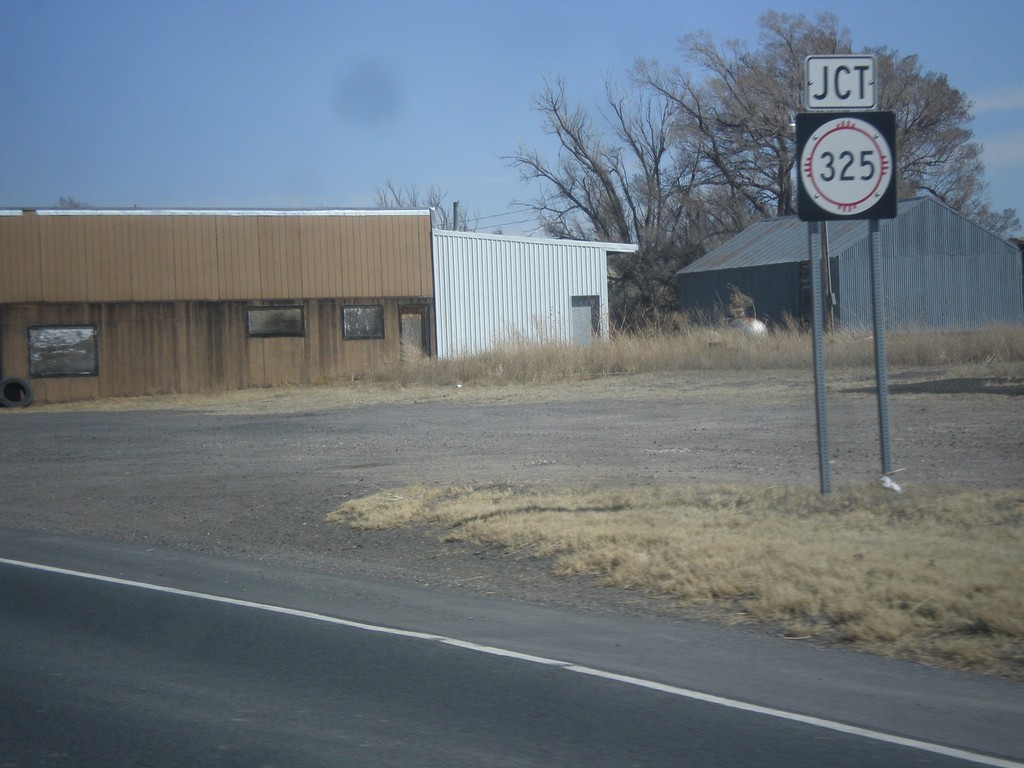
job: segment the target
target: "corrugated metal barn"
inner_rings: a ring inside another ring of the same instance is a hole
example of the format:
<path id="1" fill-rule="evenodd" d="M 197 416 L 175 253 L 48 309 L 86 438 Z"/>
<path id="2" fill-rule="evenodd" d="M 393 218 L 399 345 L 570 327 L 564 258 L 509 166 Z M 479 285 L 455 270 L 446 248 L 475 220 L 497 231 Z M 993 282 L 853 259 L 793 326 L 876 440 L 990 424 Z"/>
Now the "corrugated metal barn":
<path id="1" fill-rule="evenodd" d="M 530 238 L 445 231 L 434 231 L 434 292 L 436 304 L 437 354 L 443 358 L 486 351 L 499 342 L 513 340 L 588 343 L 593 337 L 608 338 L 608 253 L 635 253 L 636 245 Z"/>
<path id="2" fill-rule="evenodd" d="M 897 218 L 879 222 L 881 275 L 885 293 L 885 324 L 889 330 L 922 328 L 945 329 L 970 329 L 995 325 L 1024 323 L 1024 299 L 1020 251 L 1013 245 L 974 224 L 935 199 L 926 197 L 900 202 Z M 757 317 L 776 324 L 788 317 L 806 322 L 810 316 L 809 249 L 808 224 L 792 216 L 756 224 L 676 274 L 680 311 L 709 319 L 720 316 L 734 287 L 754 300 Z M 865 221 L 828 221 L 825 249 L 828 255 L 825 292 L 829 297 L 834 328 L 870 328 L 872 320 L 869 224 Z"/>
<path id="3" fill-rule="evenodd" d="M 313 383 L 358 375 L 399 353 L 401 339 L 420 344 L 426 353 L 433 353 L 431 233 L 430 211 L 216 211 L 44 210 L 0 212 L 0 376 L 29 380 L 36 402 L 55 402 L 99 397 L 260 387 L 286 383 Z"/>

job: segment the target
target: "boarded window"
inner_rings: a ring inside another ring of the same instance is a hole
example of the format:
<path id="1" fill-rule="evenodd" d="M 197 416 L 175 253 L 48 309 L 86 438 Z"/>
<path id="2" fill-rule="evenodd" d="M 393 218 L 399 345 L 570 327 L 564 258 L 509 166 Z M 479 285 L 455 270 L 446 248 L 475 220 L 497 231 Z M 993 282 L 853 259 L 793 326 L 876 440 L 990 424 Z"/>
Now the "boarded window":
<path id="1" fill-rule="evenodd" d="M 379 339 L 384 338 L 384 314 L 382 305 L 366 305 L 364 306 L 346 306 L 343 310 L 343 337 L 347 339 Z"/>
<path id="2" fill-rule="evenodd" d="M 274 307 L 250 307 L 247 311 L 247 332 L 250 337 L 284 337 L 305 336 L 303 306 L 276 306 Z"/>
<path id="3" fill-rule="evenodd" d="M 32 377 L 98 376 L 97 332 L 95 326 L 47 326 L 29 328 L 29 370 Z"/>

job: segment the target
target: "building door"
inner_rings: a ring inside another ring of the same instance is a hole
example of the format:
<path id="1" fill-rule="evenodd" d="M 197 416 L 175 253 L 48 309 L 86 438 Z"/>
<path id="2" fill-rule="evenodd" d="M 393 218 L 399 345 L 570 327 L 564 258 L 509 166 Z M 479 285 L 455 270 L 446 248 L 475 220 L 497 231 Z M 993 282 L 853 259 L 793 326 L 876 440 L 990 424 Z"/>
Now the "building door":
<path id="1" fill-rule="evenodd" d="M 400 332 L 401 356 L 403 360 L 413 359 L 424 356 L 429 356 L 431 349 L 428 305 L 420 304 L 400 305 Z"/>
<path id="2" fill-rule="evenodd" d="M 574 343 L 586 346 L 590 344 L 594 336 L 600 336 L 600 298 L 596 296 L 573 296 L 572 301 L 572 309 L 571 322 L 572 336 Z"/>

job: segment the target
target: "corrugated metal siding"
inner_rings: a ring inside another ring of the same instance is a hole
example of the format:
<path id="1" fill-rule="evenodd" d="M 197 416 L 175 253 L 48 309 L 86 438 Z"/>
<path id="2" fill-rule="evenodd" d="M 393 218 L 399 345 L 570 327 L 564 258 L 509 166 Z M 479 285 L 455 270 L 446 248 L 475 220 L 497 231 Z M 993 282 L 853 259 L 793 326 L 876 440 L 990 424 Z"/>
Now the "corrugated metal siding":
<path id="1" fill-rule="evenodd" d="M 883 258 L 881 269 L 885 308 L 885 327 L 892 330 L 913 328 L 968 329 L 1003 324 L 1017 325 L 1022 322 L 1021 272 L 1019 258 L 987 254 L 968 258 L 954 255 L 926 255 L 914 257 Z M 839 260 L 838 320 L 846 328 L 869 327 L 872 321 L 870 260 L 867 253 L 852 253 Z"/>
<path id="2" fill-rule="evenodd" d="M 808 257 L 808 224 L 793 215 L 755 223 L 730 240 L 681 270 L 679 274 L 771 265 L 776 264 L 806 261 Z M 841 252 L 853 246 L 868 236 L 868 221 L 822 221 L 827 234 L 827 243 L 830 253 Z M 922 205 L 926 205 L 928 200 L 921 198 L 899 202 L 900 217 Z"/>
<path id="3" fill-rule="evenodd" d="M 794 217 L 786 217 L 778 219 L 756 223 L 737 236 L 681 270 L 679 275 L 728 269 L 736 269 L 806 261 L 808 257 L 808 224 Z M 826 222 L 828 244 L 830 249 L 844 249 L 865 236 L 868 230 L 866 222 Z"/>
<path id="4" fill-rule="evenodd" d="M 880 253 L 887 329 L 919 328 L 966 329 L 991 325 L 1024 323 L 1020 252 L 1016 247 L 989 233 L 932 198 L 919 198 L 900 202 L 898 219 L 880 222 Z M 759 312 L 786 299 L 773 266 L 806 261 L 809 253 L 808 224 L 792 217 L 755 224 L 733 240 L 677 273 L 681 311 L 699 307 L 703 312 L 727 295 L 730 281 L 755 298 Z M 863 328 L 872 325 L 869 223 L 865 221 L 833 221 L 826 224 L 833 288 L 837 301 L 835 318 L 840 327 Z M 795 318 L 801 316 L 800 293 L 789 313 Z"/>
<path id="5" fill-rule="evenodd" d="M 680 310 L 693 316 L 699 320 L 716 320 L 724 316 L 729 305 L 733 286 L 755 300 L 756 317 L 765 321 L 779 323 L 787 317 L 798 318 L 800 303 L 799 263 L 784 263 L 758 267 L 726 269 L 713 272 L 679 273 L 677 280 Z"/>
<path id="6" fill-rule="evenodd" d="M 572 241 L 539 240 L 455 232 L 435 231 L 433 238 L 434 252 L 434 290 L 436 310 L 437 352 L 440 358 L 476 353 L 491 349 L 496 342 L 513 339 L 571 341 L 572 296 L 598 296 L 600 303 L 600 334 L 606 338 L 608 329 L 607 254 L 609 250 L 634 250 L 634 247 Z"/>
<path id="7" fill-rule="evenodd" d="M 686 274 L 753 267 L 806 259 L 807 241 L 807 225 L 794 217 L 755 223 L 741 233 L 681 270 L 680 274 Z"/>
<path id="8" fill-rule="evenodd" d="M 1001 324 L 1019 324 L 1024 322 L 1024 298 L 1021 291 L 1021 258 L 1016 248 L 961 217 L 947 207 L 937 204 L 918 206 L 880 227 L 880 260 L 885 306 L 885 326 L 891 330 L 914 328 L 969 329 Z M 870 241 L 866 239 L 834 255 L 834 274 L 838 274 L 837 299 L 837 317 L 842 328 L 867 328 L 872 324 Z"/>

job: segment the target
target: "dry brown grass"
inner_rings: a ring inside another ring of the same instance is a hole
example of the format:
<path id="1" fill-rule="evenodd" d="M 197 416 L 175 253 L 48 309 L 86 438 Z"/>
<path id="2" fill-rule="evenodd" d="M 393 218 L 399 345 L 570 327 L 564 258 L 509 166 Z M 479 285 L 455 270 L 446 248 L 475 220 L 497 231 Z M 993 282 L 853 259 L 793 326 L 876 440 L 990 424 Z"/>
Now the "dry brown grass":
<path id="1" fill-rule="evenodd" d="M 558 573 L 595 575 L 607 584 L 675 599 L 682 609 L 710 612 L 725 618 L 766 623 L 795 638 L 816 638 L 886 655 L 1024 679 L 1024 490 L 972 491 L 914 488 L 899 494 L 877 488 L 843 488 L 826 497 L 811 489 L 703 486 L 605 491 L 577 489 L 554 493 L 512 488 L 489 489 L 416 487 L 381 493 L 343 505 L 330 519 L 361 528 L 384 528 L 416 522 L 444 528 L 444 539 L 489 544 L 550 560 Z"/>
<path id="2" fill-rule="evenodd" d="M 122 410 L 162 408 L 218 408 L 253 412 L 272 410 L 298 392 L 304 395 L 307 407 L 347 407 L 412 397 L 427 399 L 446 397 L 457 384 L 482 388 L 524 388 L 601 379 L 617 375 L 688 371 L 779 370 L 813 370 L 810 334 L 794 328 L 775 328 L 764 338 L 750 338 L 737 329 L 708 327 L 682 323 L 663 323 L 660 328 L 646 333 L 618 334 L 586 347 L 557 343 L 504 342 L 486 353 L 442 360 L 413 354 L 385 363 L 380 369 L 357 380 L 328 381 L 317 385 L 292 385 L 234 391 L 113 398 L 36 406 L 30 410 Z M 886 335 L 889 368 L 940 368 L 947 377 L 1024 377 L 1024 328 L 1012 327 L 960 333 L 907 333 Z M 874 341 L 868 333 L 837 333 L 828 335 L 825 346 L 827 370 L 872 370 L 874 365 Z M 24 412 L 20 409 L 0 409 L 2 414 Z"/>
<path id="3" fill-rule="evenodd" d="M 398 386 L 427 386 L 537 384 L 599 378 L 615 374 L 697 370 L 811 369 L 812 351 L 809 334 L 793 328 L 776 328 L 763 338 L 749 338 L 741 330 L 681 324 L 672 329 L 632 334 L 615 334 L 609 339 L 585 347 L 568 344 L 515 341 L 500 343 L 490 352 L 450 359 L 421 358 L 393 361 L 366 378 L 371 383 Z M 886 334 L 887 361 L 890 367 L 943 367 L 962 375 L 982 366 L 988 373 L 1009 365 L 1016 372 L 1024 360 L 1024 328 L 1014 327 L 968 332 L 927 332 Z M 825 346 L 827 369 L 869 368 L 874 366 L 874 344 L 870 333 L 843 332 L 828 335 Z"/>

